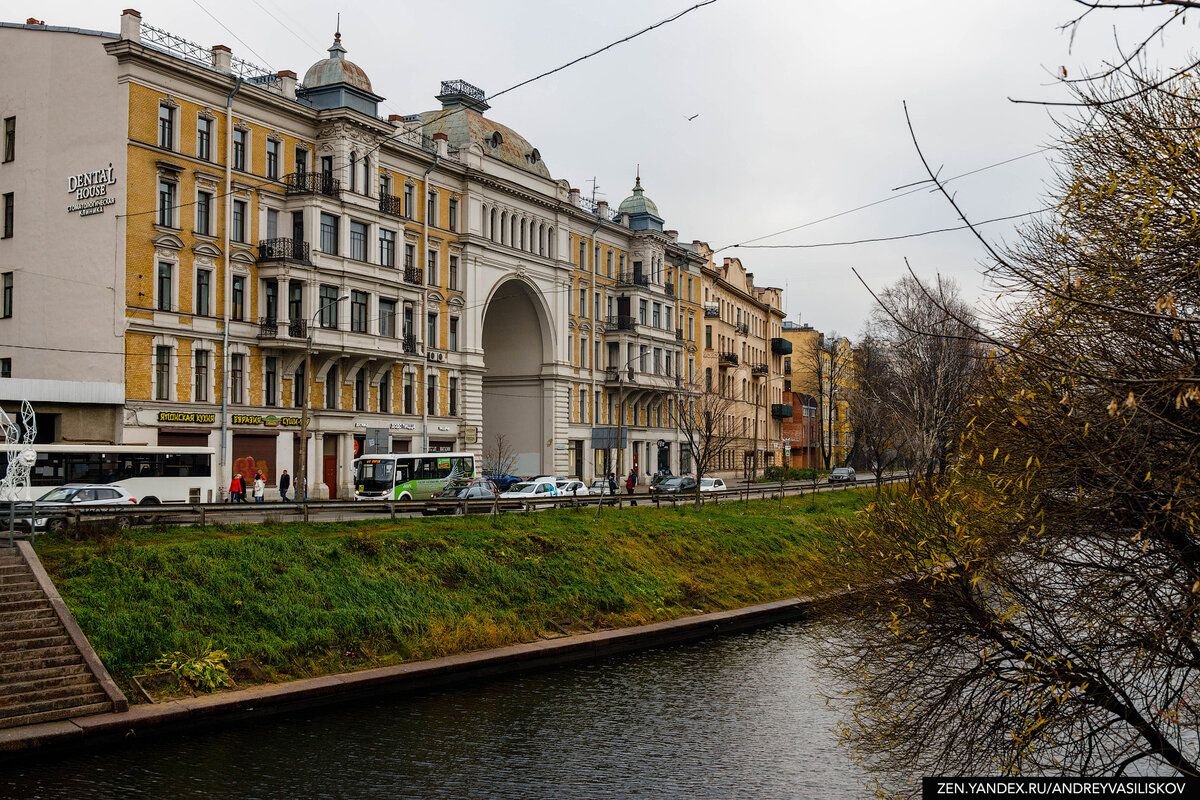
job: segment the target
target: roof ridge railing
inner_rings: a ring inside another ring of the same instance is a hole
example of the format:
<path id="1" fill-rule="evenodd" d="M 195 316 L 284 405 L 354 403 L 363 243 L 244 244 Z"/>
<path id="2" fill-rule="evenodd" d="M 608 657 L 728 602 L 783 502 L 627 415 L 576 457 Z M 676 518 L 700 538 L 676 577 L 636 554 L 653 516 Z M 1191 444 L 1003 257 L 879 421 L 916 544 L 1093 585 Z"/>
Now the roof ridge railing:
<path id="1" fill-rule="evenodd" d="M 146 23 L 142 22 L 140 26 L 141 42 L 147 46 L 189 62 L 210 69 L 214 69 L 214 61 L 211 48 L 207 47 Z M 278 88 L 281 84 L 281 79 L 276 73 L 265 67 L 235 56 L 230 56 L 230 73 L 254 85 Z M 303 86 L 297 83 L 297 90 L 303 89 Z"/>

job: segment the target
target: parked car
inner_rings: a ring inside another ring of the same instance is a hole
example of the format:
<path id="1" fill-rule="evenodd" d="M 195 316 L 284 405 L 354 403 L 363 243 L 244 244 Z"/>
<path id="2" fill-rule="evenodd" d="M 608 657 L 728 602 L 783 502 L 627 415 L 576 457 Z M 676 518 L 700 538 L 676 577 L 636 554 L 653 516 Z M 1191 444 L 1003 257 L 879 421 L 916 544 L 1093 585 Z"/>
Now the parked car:
<path id="1" fill-rule="evenodd" d="M 723 479 L 717 478 L 702 478 L 700 482 L 700 491 L 705 492 L 726 491 L 727 487 Z"/>
<path id="2" fill-rule="evenodd" d="M 504 492 L 500 495 L 501 499 L 539 499 L 558 496 L 558 490 L 554 481 L 549 479 L 540 480 L 526 481 L 512 485 L 509 490 Z"/>
<path id="3" fill-rule="evenodd" d="M 607 478 L 598 478 L 593 480 L 589 488 L 589 495 L 611 496 L 612 492 Z"/>
<path id="4" fill-rule="evenodd" d="M 575 496 L 586 496 L 590 494 L 588 487 L 581 481 L 574 478 L 556 482 L 556 487 L 560 495 L 568 497 Z"/>
<path id="5" fill-rule="evenodd" d="M 828 478 L 828 483 L 837 483 L 841 482 L 852 483 L 856 483 L 856 474 L 853 468 L 846 467 L 839 467 L 832 470 Z"/>
<path id="6" fill-rule="evenodd" d="M 49 491 L 36 500 L 37 509 L 64 509 L 82 506 L 115 505 L 123 506 L 137 505 L 137 499 L 121 486 L 102 484 L 68 484 Z M 65 530 L 68 520 L 64 517 L 39 517 L 35 519 L 25 518 L 25 525 L 39 529 L 44 528 L 48 530 Z M 34 512 L 32 505 L 18 507 L 23 511 Z M 130 521 L 128 517 L 123 517 L 118 521 L 126 523 Z"/>
<path id="7" fill-rule="evenodd" d="M 509 474 L 498 474 L 484 473 L 483 478 L 489 480 L 495 485 L 499 492 L 507 491 L 512 485 L 523 480 L 517 476 Z"/>
<path id="8" fill-rule="evenodd" d="M 667 479 L 656 485 L 650 487 L 650 492 L 657 494 L 677 494 L 693 492 L 697 491 L 697 483 L 694 477 L 686 476 L 682 476 Z"/>
<path id="9" fill-rule="evenodd" d="M 449 482 L 444 489 L 432 495 L 431 499 L 444 501 L 451 500 L 479 500 L 495 498 L 499 492 L 492 481 L 482 478 L 464 478 Z M 453 514 L 459 511 L 461 507 L 444 503 L 432 503 L 425 506 L 422 510 L 422 515 Z"/>
<path id="10" fill-rule="evenodd" d="M 656 486 L 660 483 L 673 477 L 672 473 L 668 470 L 664 470 L 656 473 L 651 477 L 650 484 L 651 487 Z"/>

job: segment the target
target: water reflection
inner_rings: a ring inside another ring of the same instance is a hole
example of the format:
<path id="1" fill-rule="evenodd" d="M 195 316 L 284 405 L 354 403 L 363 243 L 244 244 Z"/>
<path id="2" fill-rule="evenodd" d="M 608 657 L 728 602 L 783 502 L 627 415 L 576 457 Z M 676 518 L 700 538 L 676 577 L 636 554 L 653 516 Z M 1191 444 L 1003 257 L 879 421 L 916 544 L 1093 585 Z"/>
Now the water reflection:
<path id="1" fill-rule="evenodd" d="M 793 624 L 433 695 L 328 710 L 107 751 L 7 765 L 0 777 L 0 795 L 31 798 L 74 797 L 437 798 L 604 798 L 657 797 L 856 798 L 869 796 L 860 773 L 837 743 L 833 730 L 838 715 L 821 698 L 830 688 L 815 667 L 810 636 L 803 624 Z"/>

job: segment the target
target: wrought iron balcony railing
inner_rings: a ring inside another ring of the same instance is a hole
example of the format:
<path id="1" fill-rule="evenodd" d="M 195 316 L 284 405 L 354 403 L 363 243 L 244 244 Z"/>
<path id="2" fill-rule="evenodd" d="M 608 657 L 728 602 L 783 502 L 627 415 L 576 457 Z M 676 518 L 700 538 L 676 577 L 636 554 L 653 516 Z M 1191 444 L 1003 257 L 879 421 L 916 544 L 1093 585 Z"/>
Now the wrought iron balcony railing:
<path id="1" fill-rule="evenodd" d="M 673 298 L 676 296 L 674 283 L 666 282 L 668 283 L 664 283 L 664 294 L 668 296 Z"/>
<path id="2" fill-rule="evenodd" d="M 735 332 L 742 335 L 748 335 L 749 331 L 749 327 L 748 324 L 743 322 L 744 323 L 736 323 L 734 327 L 735 327 Z"/>
<path id="3" fill-rule="evenodd" d="M 258 320 L 258 332 L 256 338 L 261 339 L 281 338 L 285 336 L 295 339 L 301 339 L 307 337 L 307 325 L 305 320 L 294 320 L 287 323 L 285 328 L 276 318 L 263 317 Z"/>
<path id="4" fill-rule="evenodd" d="M 684 330 L 681 328 L 677 328 L 675 332 L 675 337 L 677 341 L 684 341 Z"/>
<path id="5" fill-rule="evenodd" d="M 277 261 L 278 260 L 299 262 L 311 266 L 310 253 L 310 246 L 308 242 L 289 238 L 273 238 L 259 241 L 257 262 Z"/>
<path id="6" fill-rule="evenodd" d="M 737 354 L 733 352 L 720 352 L 718 355 L 719 366 L 737 366 L 739 362 L 739 358 Z"/>
<path id="7" fill-rule="evenodd" d="M 718 318 L 720 314 L 720 309 L 718 304 L 704 304 L 704 316 L 707 318 Z"/>
<path id="8" fill-rule="evenodd" d="M 751 369 L 752 374 L 758 376 L 764 376 L 768 374 L 768 365 L 764 363 L 760 364 L 754 364 Z"/>
<path id="9" fill-rule="evenodd" d="M 401 351 L 406 354 L 415 354 L 417 351 L 416 337 L 412 334 L 407 334 L 402 336 L 400 340 L 401 344 Z"/>
<path id="10" fill-rule="evenodd" d="M 606 328 L 609 330 L 632 331 L 636 330 L 637 324 L 634 317 L 630 315 L 620 315 L 616 316 L 610 316 L 606 318 Z"/>
<path id="11" fill-rule="evenodd" d="M 423 285 L 423 271 L 421 268 L 409 267 L 404 268 L 403 278 L 404 282 L 414 285 Z"/>
<path id="12" fill-rule="evenodd" d="M 287 174 L 283 179 L 285 186 L 285 194 L 289 195 L 306 194 L 319 194 L 334 197 L 340 196 L 341 190 L 341 181 L 327 173 L 309 172 Z"/>
<path id="13" fill-rule="evenodd" d="M 649 287 L 649 276 L 643 273 L 633 272 L 619 272 L 617 279 L 617 286 L 632 286 Z"/>
<path id="14" fill-rule="evenodd" d="M 380 195 L 379 202 L 379 210 L 384 213 L 398 217 L 405 217 L 404 210 L 404 201 L 403 197 L 384 193 Z"/>

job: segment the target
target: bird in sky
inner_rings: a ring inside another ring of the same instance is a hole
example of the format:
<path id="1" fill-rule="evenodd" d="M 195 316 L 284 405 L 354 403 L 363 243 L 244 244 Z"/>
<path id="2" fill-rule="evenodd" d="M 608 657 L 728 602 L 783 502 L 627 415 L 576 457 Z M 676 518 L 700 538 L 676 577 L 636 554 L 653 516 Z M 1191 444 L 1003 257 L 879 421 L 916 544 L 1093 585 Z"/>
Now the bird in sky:
<path id="1" fill-rule="evenodd" d="M 697 113 L 686 118 L 687 121 L 691 121 L 697 118 L 701 114 Z"/>

